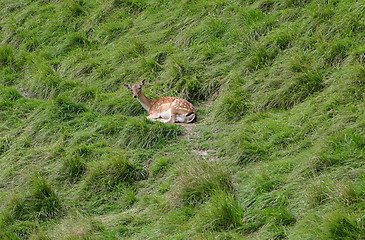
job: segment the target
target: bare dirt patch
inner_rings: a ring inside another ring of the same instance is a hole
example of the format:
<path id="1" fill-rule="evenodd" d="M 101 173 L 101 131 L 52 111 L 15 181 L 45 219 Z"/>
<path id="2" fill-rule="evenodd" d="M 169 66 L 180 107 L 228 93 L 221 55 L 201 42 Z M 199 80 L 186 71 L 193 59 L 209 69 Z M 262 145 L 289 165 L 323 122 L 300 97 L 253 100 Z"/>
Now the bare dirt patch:
<path id="1" fill-rule="evenodd" d="M 209 160 L 209 161 L 213 161 L 217 160 L 217 159 L 216 155 L 215 157 L 216 149 L 198 149 L 197 147 L 199 146 L 198 142 L 199 136 L 200 138 L 199 132 L 196 128 L 197 124 L 195 123 L 190 123 L 188 124 L 184 123 L 179 124 L 182 125 L 187 133 L 184 135 L 184 139 L 190 141 L 188 142 L 192 142 L 194 146 L 192 147 L 191 151 Z"/>

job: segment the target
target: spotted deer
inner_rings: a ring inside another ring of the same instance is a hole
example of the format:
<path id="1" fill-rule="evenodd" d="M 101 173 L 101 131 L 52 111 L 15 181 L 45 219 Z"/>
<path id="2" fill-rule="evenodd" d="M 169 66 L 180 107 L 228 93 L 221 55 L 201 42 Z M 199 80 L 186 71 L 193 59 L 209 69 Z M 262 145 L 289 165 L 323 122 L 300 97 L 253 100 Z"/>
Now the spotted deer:
<path id="1" fill-rule="evenodd" d="M 133 97 L 138 99 L 141 104 L 143 108 L 147 110 L 149 114 L 147 118 L 151 120 L 157 120 L 166 123 L 191 123 L 197 116 L 196 110 L 192 104 L 188 101 L 184 99 L 176 97 L 164 97 L 156 99 L 150 99 L 146 97 L 141 88 L 146 84 L 146 78 L 140 84 L 136 84 L 132 86 L 128 84 L 122 85 L 133 92 Z"/>

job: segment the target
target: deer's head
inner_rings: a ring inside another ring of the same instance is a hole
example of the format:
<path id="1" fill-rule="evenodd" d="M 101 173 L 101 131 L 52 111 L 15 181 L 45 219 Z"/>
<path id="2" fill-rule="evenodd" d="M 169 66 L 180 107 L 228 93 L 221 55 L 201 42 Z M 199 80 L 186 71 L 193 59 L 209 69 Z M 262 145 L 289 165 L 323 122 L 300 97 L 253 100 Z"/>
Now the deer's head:
<path id="1" fill-rule="evenodd" d="M 141 90 L 144 85 L 145 85 L 146 81 L 146 79 L 142 80 L 141 84 L 136 84 L 132 86 L 131 86 L 128 84 L 124 84 L 122 85 L 133 92 L 133 96 L 134 98 L 138 98 L 142 90 Z"/>

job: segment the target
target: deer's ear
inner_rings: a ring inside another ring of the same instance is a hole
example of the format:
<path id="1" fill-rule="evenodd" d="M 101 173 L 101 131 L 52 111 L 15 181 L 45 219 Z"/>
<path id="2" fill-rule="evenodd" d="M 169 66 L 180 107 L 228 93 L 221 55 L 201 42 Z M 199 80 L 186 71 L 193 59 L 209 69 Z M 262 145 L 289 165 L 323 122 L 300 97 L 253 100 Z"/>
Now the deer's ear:
<path id="1" fill-rule="evenodd" d="M 124 87 L 130 90 L 133 88 L 128 84 L 123 84 Z"/>
<path id="2" fill-rule="evenodd" d="M 143 81 L 142 79 L 141 86 L 144 86 L 146 82 L 146 79 L 144 79 Z"/>

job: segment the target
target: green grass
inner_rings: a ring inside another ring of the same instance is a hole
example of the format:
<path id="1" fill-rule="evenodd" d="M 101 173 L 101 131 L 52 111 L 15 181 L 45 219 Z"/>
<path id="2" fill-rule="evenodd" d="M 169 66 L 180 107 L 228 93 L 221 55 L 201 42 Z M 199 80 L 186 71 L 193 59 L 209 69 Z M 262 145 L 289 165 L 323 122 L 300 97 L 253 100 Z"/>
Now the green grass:
<path id="1" fill-rule="evenodd" d="M 184 205 L 196 205 L 202 203 L 208 199 L 214 192 L 219 190 L 224 191 L 232 191 L 233 187 L 231 179 L 229 172 L 202 159 L 195 159 L 190 162 L 189 166 L 185 166 L 177 170 L 181 174 L 177 180 L 175 189 L 176 189 L 178 198 L 176 201 L 180 199 Z"/>
<path id="2" fill-rule="evenodd" d="M 116 188 L 121 184 L 131 185 L 136 181 L 142 179 L 144 174 L 143 174 L 141 169 L 131 163 L 126 159 L 120 156 L 120 159 L 116 158 L 111 158 L 107 160 L 98 162 L 92 165 L 89 169 L 86 175 L 85 180 L 86 187 L 89 191 L 93 191 L 96 193 L 107 191 L 112 191 Z"/>
<path id="3" fill-rule="evenodd" d="M 243 225 L 243 221 L 244 210 L 235 196 L 229 193 L 222 191 L 224 192 L 219 192 L 215 193 L 211 200 L 211 204 L 207 206 L 206 215 L 205 214 L 206 220 L 206 224 L 205 229 L 221 230 L 226 230 L 233 229 L 239 227 Z"/>
<path id="4" fill-rule="evenodd" d="M 364 119 L 365 65 L 365 6 L 361 1 L 349 0 L 335 1 L 313 0 L 252 0 L 248 1 L 226 0 L 206 1 L 85 0 L 59 1 L 3 0 L 0 4 L 0 239 L 364 239 L 365 185 Z M 198 121 L 192 128 L 146 120 L 146 111 L 122 85 L 137 83 L 146 78 L 145 94 L 151 98 L 170 96 L 182 97 L 192 102 L 198 111 Z"/>

